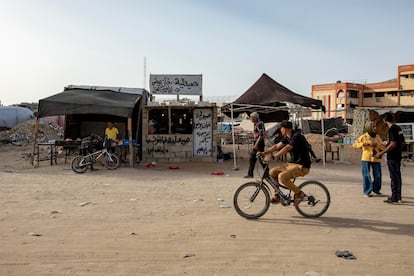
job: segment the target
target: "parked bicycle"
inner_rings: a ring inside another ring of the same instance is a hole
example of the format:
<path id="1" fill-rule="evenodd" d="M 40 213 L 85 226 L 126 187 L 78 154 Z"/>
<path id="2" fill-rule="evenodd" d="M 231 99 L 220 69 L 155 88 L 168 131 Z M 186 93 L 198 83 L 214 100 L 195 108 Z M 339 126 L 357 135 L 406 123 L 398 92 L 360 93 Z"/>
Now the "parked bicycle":
<path id="1" fill-rule="evenodd" d="M 269 175 L 270 168 L 262 155 L 257 157 L 264 170 L 261 179 L 254 182 L 249 182 L 241 185 L 236 191 L 234 195 L 233 201 L 236 212 L 241 216 L 248 219 L 255 219 L 264 215 L 269 209 L 271 202 L 270 196 L 273 188 L 279 195 L 281 200 L 280 202 L 282 206 L 289 206 L 293 201 L 293 195 L 291 190 L 287 187 L 279 183 Z M 305 194 L 305 196 L 299 205 L 294 206 L 298 213 L 305 217 L 312 218 L 319 217 L 325 213 L 328 209 L 330 204 L 330 194 L 325 185 L 318 181 L 314 180 L 307 180 L 298 186 Z"/>
<path id="2" fill-rule="evenodd" d="M 106 168 L 110 170 L 118 169 L 119 165 L 119 159 L 118 155 L 110 152 L 111 144 L 112 146 L 112 141 L 108 139 L 105 139 L 102 144 L 103 145 L 102 149 L 94 152 L 92 152 L 92 140 L 93 134 L 90 139 L 89 137 L 82 141 L 81 148 L 81 155 L 74 157 L 71 163 L 72 170 L 77 173 L 83 173 L 98 160 L 103 157 L 103 163 Z"/>

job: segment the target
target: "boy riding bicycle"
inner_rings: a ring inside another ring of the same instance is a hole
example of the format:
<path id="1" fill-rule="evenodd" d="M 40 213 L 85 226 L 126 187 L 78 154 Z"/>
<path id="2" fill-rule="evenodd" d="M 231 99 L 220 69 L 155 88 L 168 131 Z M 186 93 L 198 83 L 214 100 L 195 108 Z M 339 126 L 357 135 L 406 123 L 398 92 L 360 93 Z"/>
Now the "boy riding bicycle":
<path id="1" fill-rule="evenodd" d="M 263 152 L 258 152 L 257 155 L 265 155 L 278 150 L 278 152 L 274 155 L 275 159 L 284 155 L 290 152 L 291 154 L 291 160 L 287 163 L 281 166 L 273 168 L 270 170 L 269 174 L 287 187 L 295 193 L 294 198 L 294 206 L 297 206 L 301 202 L 305 195 L 291 180 L 299 176 L 304 176 L 308 174 L 310 170 L 311 162 L 308 147 L 308 143 L 305 137 L 299 132 L 293 131 L 291 121 L 283 120 L 280 125 L 283 138 L 280 142 L 267 149 Z M 271 201 L 272 203 L 276 203 L 280 202 L 280 196 L 276 192 Z"/>

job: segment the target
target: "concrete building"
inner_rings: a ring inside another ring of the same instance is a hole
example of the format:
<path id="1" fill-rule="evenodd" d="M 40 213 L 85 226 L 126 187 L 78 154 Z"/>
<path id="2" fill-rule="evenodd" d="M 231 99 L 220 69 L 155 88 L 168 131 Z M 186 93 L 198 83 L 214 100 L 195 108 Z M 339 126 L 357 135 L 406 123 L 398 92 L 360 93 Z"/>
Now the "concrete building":
<path id="1" fill-rule="evenodd" d="M 312 98 L 322 100 L 323 104 L 326 108 L 325 118 L 342 117 L 348 123 L 352 123 L 354 111 L 356 107 L 408 107 L 406 106 L 414 107 L 414 64 L 398 66 L 397 78 L 377 83 L 370 83 L 362 84 L 337 81 L 337 83 L 312 85 Z M 317 114 L 318 118 L 322 115 Z"/>

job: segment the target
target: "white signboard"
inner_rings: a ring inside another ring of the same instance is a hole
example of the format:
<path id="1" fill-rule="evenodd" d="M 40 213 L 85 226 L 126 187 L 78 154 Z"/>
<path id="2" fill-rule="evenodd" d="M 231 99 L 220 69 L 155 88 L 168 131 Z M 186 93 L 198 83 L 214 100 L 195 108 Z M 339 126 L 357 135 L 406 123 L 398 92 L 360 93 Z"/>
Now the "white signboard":
<path id="1" fill-rule="evenodd" d="M 193 146 L 195 156 L 212 156 L 212 109 L 195 109 L 193 114 L 194 118 L 194 142 Z"/>
<path id="2" fill-rule="evenodd" d="M 153 94 L 158 94 L 181 95 L 197 95 L 202 96 L 202 75 L 156 75 L 150 74 L 150 92 Z"/>

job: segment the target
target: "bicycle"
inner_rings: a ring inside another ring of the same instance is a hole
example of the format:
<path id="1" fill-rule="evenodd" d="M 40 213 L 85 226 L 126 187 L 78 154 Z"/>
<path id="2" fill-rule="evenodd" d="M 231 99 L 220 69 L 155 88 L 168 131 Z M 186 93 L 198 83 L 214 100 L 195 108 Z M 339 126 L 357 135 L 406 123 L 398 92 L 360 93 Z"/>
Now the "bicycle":
<path id="1" fill-rule="evenodd" d="M 77 173 L 84 173 L 87 169 L 89 165 L 93 165 L 96 161 L 102 157 L 104 157 L 104 165 L 107 169 L 112 170 L 119 168 L 119 157 L 115 154 L 111 153 L 108 149 L 111 147 L 112 141 L 107 139 L 105 139 L 103 143 L 103 148 L 100 150 L 82 155 L 79 155 L 73 158 L 71 165 L 72 170 Z M 86 147 L 90 147 L 87 144 Z"/>
<path id="2" fill-rule="evenodd" d="M 289 206 L 293 201 L 292 191 L 287 187 L 281 184 L 276 180 L 271 177 L 269 173 L 270 169 L 263 156 L 258 156 L 258 159 L 264 170 L 261 179 L 254 182 L 248 182 L 240 186 L 235 192 L 233 202 L 236 212 L 241 216 L 248 219 L 255 219 L 264 215 L 268 210 L 271 203 L 270 194 L 272 194 L 271 187 L 280 195 L 280 202 L 282 206 Z M 329 191 L 324 184 L 316 180 L 308 180 L 297 186 L 305 193 L 305 197 L 302 199 L 301 203 L 295 206 L 296 211 L 304 217 L 313 218 L 319 217 L 325 213 L 328 209 L 330 204 L 330 195 Z"/>

